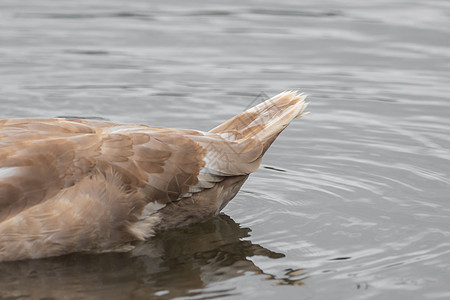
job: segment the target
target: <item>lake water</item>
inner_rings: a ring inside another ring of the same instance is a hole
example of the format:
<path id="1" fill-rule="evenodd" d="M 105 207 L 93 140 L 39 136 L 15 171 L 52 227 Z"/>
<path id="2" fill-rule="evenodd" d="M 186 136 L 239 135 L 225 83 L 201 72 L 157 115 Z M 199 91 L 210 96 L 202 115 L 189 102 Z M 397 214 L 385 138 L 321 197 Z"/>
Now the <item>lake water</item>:
<path id="1" fill-rule="evenodd" d="M 0 298 L 11 299 L 418 299 L 450 299 L 450 43 L 450 2 L 445 0 L 305 1 L 282 0 L 244 1 L 190 1 L 98 0 L 92 1 L 0 0 L 0 118 L 69 116 L 102 118 L 113 121 L 207 130 L 266 97 L 288 89 L 298 89 L 309 95 L 311 114 L 292 123 L 267 153 L 260 169 L 252 175 L 236 198 L 226 207 L 223 214 L 206 223 L 164 233 L 145 243 L 138 244 L 132 252 L 95 255 L 78 254 L 49 259 L 0 264 Z"/>

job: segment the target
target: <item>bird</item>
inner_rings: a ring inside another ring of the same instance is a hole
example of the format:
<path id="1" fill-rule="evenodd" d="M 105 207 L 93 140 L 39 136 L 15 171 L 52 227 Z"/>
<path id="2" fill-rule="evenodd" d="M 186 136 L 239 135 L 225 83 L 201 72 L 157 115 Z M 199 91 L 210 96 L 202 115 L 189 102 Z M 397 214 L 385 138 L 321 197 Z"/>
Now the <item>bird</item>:
<path id="1" fill-rule="evenodd" d="M 161 231 L 206 221 L 219 213 L 238 192 L 250 174 L 258 169 L 264 154 L 272 143 L 293 119 L 306 114 L 306 96 L 296 91 L 285 91 L 233 117 L 209 131 L 155 127 L 144 125 L 120 124 L 106 121 L 63 118 L 41 119 L 0 119 L 0 261 L 13 261 L 58 256 L 76 252 L 112 251 L 135 241 L 146 240 Z"/>

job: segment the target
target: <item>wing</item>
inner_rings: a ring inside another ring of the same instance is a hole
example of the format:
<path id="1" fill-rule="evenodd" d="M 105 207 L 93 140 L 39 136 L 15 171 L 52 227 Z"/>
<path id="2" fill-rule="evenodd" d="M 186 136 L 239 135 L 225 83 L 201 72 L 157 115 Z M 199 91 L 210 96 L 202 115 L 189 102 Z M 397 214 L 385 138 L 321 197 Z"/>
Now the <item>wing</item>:
<path id="1" fill-rule="evenodd" d="M 153 234 L 160 210 L 170 204 L 164 216 L 175 207 L 184 207 L 193 213 L 177 218 L 177 210 L 174 211 L 175 218 L 171 224 L 185 224 L 192 215 L 201 220 L 216 213 L 234 196 L 238 189 L 227 188 L 237 184 L 258 167 L 263 147 L 253 140 L 238 143 L 224 139 L 220 135 L 192 130 L 158 128 L 139 125 L 120 125 L 102 122 L 59 119 L 45 120 L 9 120 L 0 122 L 0 222 L 11 219 L 1 227 L 12 233 L 27 235 L 33 227 L 44 241 L 47 235 L 52 235 L 57 244 L 77 245 L 78 249 L 95 246 L 95 236 L 109 236 L 109 245 L 137 238 L 143 239 Z M 27 219 L 28 223 L 17 224 L 22 217 Z M 239 175 L 238 181 L 224 179 Z M 91 241 L 85 241 L 91 235 Z"/>
<path id="2" fill-rule="evenodd" d="M 95 163 L 92 158 L 99 152 L 101 141 L 101 130 L 80 121 L 71 121 L 58 119 L 42 120 L 14 119 L 16 120 L 0 120 L 0 222 L 8 217 L 54 196 L 64 188 L 74 185 L 92 169 Z M 109 125 L 106 123 L 98 123 L 98 127 Z"/>
<path id="3" fill-rule="evenodd" d="M 58 119 L 38 120 L 18 119 L 0 121 L 0 221 L 25 209 L 52 198 L 62 191 L 75 185 L 85 177 L 97 172 L 106 173 L 111 171 L 121 177 L 124 189 L 131 192 L 136 191 L 145 195 L 138 205 L 134 205 L 137 217 L 147 203 L 154 202 L 164 204 L 190 197 L 194 193 L 210 188 L 226 176 L 244 172 L 236 166 L 236 153 L 241 152 L 239 157 L 246 162 L 246 149 L 253 146 L 250 142 L 237 148 L 229 146 L 233 143 L 225 140 L 218 135 L 191 130 L 171 129 L 130 125 L 118 125 L 113 123 L 90 121 Z M 248 169 L 247 164 L 239 164 Z"/>

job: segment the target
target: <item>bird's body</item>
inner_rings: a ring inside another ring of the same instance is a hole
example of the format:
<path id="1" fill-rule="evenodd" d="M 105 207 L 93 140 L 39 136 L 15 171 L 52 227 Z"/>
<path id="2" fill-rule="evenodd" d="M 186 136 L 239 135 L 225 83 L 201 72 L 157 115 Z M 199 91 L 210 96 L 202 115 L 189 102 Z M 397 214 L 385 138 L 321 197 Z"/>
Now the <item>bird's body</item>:
<path id="1" fill-rule="evenodd" d="M 105 250 L 114 248 L 134 240 L 142 240 L 151 236 L 157 231 L 203 221 L 216 214 L 234 197 L 250 173 L 257 169 L 264 153 L 273 141 L 292 119 L 301 115 L 305 107 L 304 96 L 298 96 L 292 92 L 285 92 L 231 119 L 208 132 L 192 130 L 160 128 L 141 125 L 128 125 L 86 120 L 51 119 L 9 119 L 0 121 L 0 261 L 47 257 L 80 251 Z"/>

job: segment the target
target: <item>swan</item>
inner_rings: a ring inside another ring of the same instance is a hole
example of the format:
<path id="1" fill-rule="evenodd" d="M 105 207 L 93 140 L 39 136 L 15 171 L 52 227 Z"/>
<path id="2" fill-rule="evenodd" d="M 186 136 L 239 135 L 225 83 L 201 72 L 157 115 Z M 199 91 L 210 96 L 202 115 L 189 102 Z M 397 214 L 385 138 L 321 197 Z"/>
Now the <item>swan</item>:
<path id="1" fill-rule="evenodd" d="M 275 139 L 294 118 L 302 116 L 306 107 L 305 96 L 294 91 L 285 91 L 226 121 L 208 132 L 186 129 L 163 128 L 140 125 L 119 124 L 101 121 L 58 118 L 52 119 L 10 119 L 0 120 L 0 261 L 8 261 L 48 257 L 83 251 L 107 251 L 137 240 L 146 240 L 159 231 L 204 221 L 219 213 L 237 193 L 250 174 L 258 169 L 263 155 Z"/>

